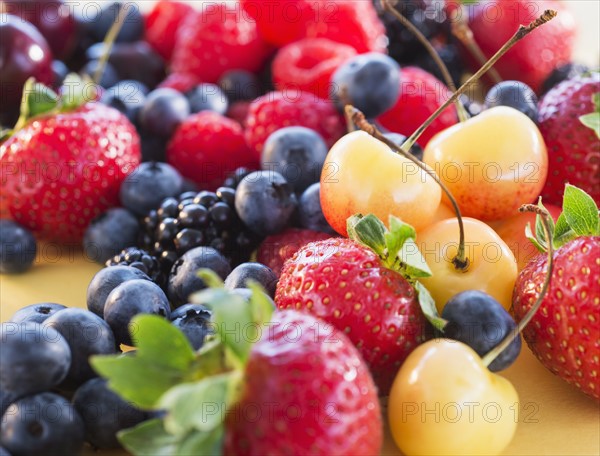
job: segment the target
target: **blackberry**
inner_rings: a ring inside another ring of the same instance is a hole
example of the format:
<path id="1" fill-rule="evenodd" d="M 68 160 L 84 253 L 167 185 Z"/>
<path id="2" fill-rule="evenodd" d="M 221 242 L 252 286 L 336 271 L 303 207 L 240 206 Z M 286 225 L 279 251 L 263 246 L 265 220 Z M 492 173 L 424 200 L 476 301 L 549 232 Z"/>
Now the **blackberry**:
<path id="1" fill-rule="evenodd" d="M 163 270 L 158 259 L 147 251 L 136 247 L 130 247 L 123 250 L 111 259 L 106 262 L 106 267 L 115 266 L 130 266 L 140 270 L 150 277 L 157 284 L 162 287 L 165 285 L 167 271 Z"/>
<path id="2" fill-rule="evenodd" d="M 461 80 L 465 70 L 465 66 L 458 47 L 454 42 L 454 38 L 450 38 L 447 42 L 435 39 L 431 41 L 434 48 L 448 69 L 450 76 L 457 87 L 461 86 Z M 438 66 L 428 52 L 423 52 L 412 62 L 407 62 L 420 67 L 432 74 L 441 81 L 445 80 Z"/>
<path id="3" fill-rule="evenodd" d="M 229 188 L 236 189 L 239 184 L 244 177 L 253 172 L 254 171 L 244 167 L 238 168 L 226 178 L 223 184 L 223 187 L 227 187 Z"/>

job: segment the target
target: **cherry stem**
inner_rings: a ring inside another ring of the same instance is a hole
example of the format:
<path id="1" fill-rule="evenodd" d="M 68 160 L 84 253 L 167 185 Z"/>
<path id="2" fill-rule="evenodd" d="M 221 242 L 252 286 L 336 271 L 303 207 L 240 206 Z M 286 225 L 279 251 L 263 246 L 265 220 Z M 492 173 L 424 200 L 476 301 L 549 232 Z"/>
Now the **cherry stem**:
<path id="1" fill-rule="evenodd" d="M 496 346 L 482 358 L 483 364 L 487 367 L 515 340 L 535 315 L 542 303 L 548 291 L 550 285 L 553 272 L 553 256 L 554 250 L 552 242 L 548 242 L 547 251 L 547 266 L 545 279 L 536 301 L 528 312 L 513 330 Z M 519 212 L 532 212 L 540 215 L 546 239 L 551 239 L 550 213 L 544 208 L 531 204 L 526 204 L 519 208 Z"/>
<path id="2" fill-rule="evenodd" d="M 485 65 L 487 59 L 477 42 L 475 41 L 473 33 L 465 19 L 464 20 L 465 15 L 461 14 L 457 16 L 456 20 L 451 21 L 451 32 L 465 47 L 472 55 L 480 66 Z M 489 68 L 490 77 L 491 77 L 495 84 L 501 83 L 503 80 L 498 71 L 494 68 Z"/>
<path id="3" fill-rule="evenodd" d="M 548 22 L 558 15 L 557 11 L 551 10 L 546 10 L 541 16 L 527 26 L 520 26 L 513 36 L 474 74 L 444 103 L 406 140 L 402 146 L 403 150 L 409 150 L 422 134 L 440 114 L 462 94 L 463 94 L 472 83 L 480 79 L 503 55 L 519 41 L 540 26 Z"/>
<path id="4" fill-rule="evenodd" d="M 377 127 L 369 122 L 361 111 L 351 105 L 345 105 L 345 114 L 347 119 L 352 119 L 353 123 L 361 130 L 364 131 L 385 144 L 392 150 L 410 160 L 429 175 L 441 188 L 450 200 L 457 218 L 459 229 L 459 245 L 457 254 L 452 261 L 454 267 L 458 270 L 467 271 L 469 264 L 469 260 L 465 255 L 465 235 L 463 221 L 459 207 L 455 199 L 449 190 L 439 178 L 434 171 L 414 156 L 405 148 L 404 144 L 400 147 L 392 141 L 385 137 Z"/>
<path id="5" fill-rule="evenodd" d="M 455 92 L 457 90 L 446 65 L 429 41 L 417 27 L 413 24 L 403 15 L 393 7 L 390 0 L 381 0 L 381 4 L 383 9 L 389 12 L 406 28 L 412 33 L 425 48 L 440 70 L 444 80 L 451 92 Z M 468 120 L 469 116 L 460 99 L 457 99 L 455 103 L 459 118 L 461 122 Z"/>
<path id="6" fill-rule="evenodd" d="M 93 77 L 93 81 L 97 84 L 99 84 L 112 50 L 115 41 L 119 33 L 125 22 L 125 15 L 128 11 L 129 5 L 123 4 L 119 11 L 114 23 L 111 26 L 104 39 L 102 51 L 97 69 Z"/>

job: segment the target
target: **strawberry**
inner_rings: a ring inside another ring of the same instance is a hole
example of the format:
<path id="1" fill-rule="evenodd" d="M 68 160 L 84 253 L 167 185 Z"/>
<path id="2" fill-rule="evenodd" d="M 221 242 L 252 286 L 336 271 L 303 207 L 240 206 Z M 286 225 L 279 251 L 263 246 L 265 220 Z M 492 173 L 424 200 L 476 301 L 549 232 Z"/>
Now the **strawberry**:
<path id="1" fill-rule="evenodd" d="M 290 44 L 280 49 L 276 55 L 272 65 L 273 80 L 278 90 L 282 91 L 297 89 L 312 93 L 326 100 L 329 96 L 330 82 L 331 77 L 337 68 L 350 58 L 357 54 L 353 47 L 322 38 L 314 39 L 304 39 Z"/>
<path id="2" fill-rule="evenodd" d="M 84 103 L 83 92 L 79 93 L 77 89 L 90 89 L 82 84 L 77 85 L 78 79 L 69 75 L 68 88 L 61 98 L 37 83 L 29 83 L 24 92 L 30 94 L 25 103 L 26 111 L 19 122 L 13 135 L 0 145 L 1 183 L 1 192 L 12 218 L 30 229 L 43 238 L 61 242 L 81 240 L 85 229 L 93 218 L 119 203 L 119 191 L 122 181 L 139 165 L 141 157 L 139 137 L 133 125 L 117 110 L 95 102 Z"/>
<path id="3" fill-rule="evenodd" d="M 159 55 L 160 55 L 168 62 L 171 58 L 175 48 L 177 32 L 182 22 L 194 10 L 190 5 L 179 1 L 167 0 L 159 0 L 145 18 L 145 39 Z"/>
<path id="4" fill-rule="evenodd" d="M 183 93 L 187 92 L 194 88 L 202 82 L 198 77 L 192 74 L 186 73 L 170 73 L 158 86 L 158 88 L 171 88 Z"/>
<path id="5" fill-rule="evenodd" d="M 271 49 L 258 34 L 256 22 L 239 8 L 240 5 L 208 2 L 203 5 L 201 11 L 192 11 L 182 24 L 177 36 L 175 49 L 171 63 L 171 71 L 176 73 L 193 74 L 204 82 L 214 83 L 218 81 L 222 74 L 229 70 L 246 70 L 252 72 L 258 71 L 271 53 Z"/>
<path id="6" fill-rule="evenodd" d="M 532 320 L 524 329 L 523 336 L 535 355 L 547 369 L 594 398 L 600 399 L 600 328 L 598 324 L 600 317 L 599 307 L 600 299 L 600 220 L 597 207 L 591 197 L 575 187 L 566 185 L 563 212 L 557 221 L 551 241 L 556 249 L 553 254 L 554 267 L 549 288 Z M 548 267 L 547 255 L 540 255 L 530 261 L 520 274 L 516 282 L 513 297 L 513 309 L 516 318 L 520 321 L 538 298 Z M 547 248 L 548 241 L 539 238 L 533 240 L 540 249 Z"/>
<path id="7" fill-rule="evenodd" d="M 275 274 L 279 276 L 284 264 L 288 259 L 292 258 L 299 249 L 308 243 L 331 238 L 330 234 L 306 229 L 289 228 L 282 232 L 269 236 L 262 242 L 257 251 L 257 261 L 271 268 Z"/>
<path id="8" fill-rule="evenodd" d="M 296 91 L 280 92 L 276 91 L 265 94 L 251 103 L 246 121 L 245 137 L 248 144 L 254 152 L 257 160 L 260 160 L 263 144 L 270 134 L 283 127 L 290 126 L 303 126 L 314 130 L 321 135 L 330 148 L 344 133 L 345 129 L 343 120 L 331 102 L 306 92 Z"/>
<path id="9" fill-rule="evenodd" d="M 504 80 L 520 80 L 530 86 L 536 93 L 540 92 L 542 84 L 554 69 L 570 61 L 575 41 L 576 23 L 565 2 L 553 0 L 540 0 L 533 2 L 526 0 L 488 0 L 484 2 L 477 2 L 469 8 L 469 25 L 478 44 L 487 58 L 491 57 L 517 30 L 519 26 L 528 24 L 534 20 L 545 10 L 554 10 L 559 13 L 557 18 L 535 32 L 509 51 L 495 66 Z M 475 71 L 480 65 L 473 65 Z"/>
<path id="10" fill-rule="evenodd" d="M 450 90 L 440 81 L 428 72 L 416 67 L 403 67 L 401 71 L 400 90 L 400 95 L 395 105 L 388 111 L 377 118 L 383 127 L 392 131 L 409 137 L 417 128 L 451 96 Z M 457 123 L 457 115 L 455 106 L 451 105 L 428 127 L 418 141 L 424 148 L 433 136 L 443 130 Z"/>
<path id="11" fill-rule="evenodd" d="M 278 308 L 304 310 L 326 321 L 345 333 L 359 350 L 369 366 L 381 395 L 387 394 L 397 371 L 408 355 L 430 336 L 428 323 L 420 308 L 418 295 L 413 284 L 398 271 L 389 268 L 395 261 L 383 261 L 383 250 L 380 255 L 365 245 L 352 239 L 332 238 L 327 240 L 312 242 L 299 249 L 293 257 L 284 264 L 276 290 L 275 301 Z M 378 220 L 380 233 L 384 233 L 385 227 Z M 361 220 L 371 221 L 374 217 L 370 216 Z"/>
<path id="12" fill-rule="evenodd" d="M 239 167 L 248 167 L 256 170 L 260 165 L 253 157 L 245 142 L 241 126 L 235 121 L 212 111 L 203 111 L 188 117 L 179 126 L 167 146 L 167 162 L 179 170 L 182 175 L 190 179 L 204 189 L 213 191 L 220 186 L 226 176 Z"/>
<path id="13" fill-rule="evenodd" d="M 539 103 L 539 127 L 547 147 L 550 170 L 542 194 L 545 202 L 560 205 L 562 192 L 566 181 L 584 190 L 592 196 L 598 205 L 600 202 L 600 141 L 593 129 L 586 126 L 580 118 L 595 112 L 600 113 L 600 75 L 596 73 L 590 76 L 578 77 L 564 81 L 547 93 Z"/>

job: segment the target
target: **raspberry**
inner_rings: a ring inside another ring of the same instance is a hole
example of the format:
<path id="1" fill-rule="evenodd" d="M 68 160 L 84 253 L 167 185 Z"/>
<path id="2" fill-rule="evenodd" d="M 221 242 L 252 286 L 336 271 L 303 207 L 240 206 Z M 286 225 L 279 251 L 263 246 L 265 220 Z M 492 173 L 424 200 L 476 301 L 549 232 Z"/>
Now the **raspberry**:
<path id="1" fill-rule="evenodd" d="M 167 0 L 160 0 L 154 6 L 146 18 L 145 25 L 145 40 L 151 45 L 153 49 L 167 61 L 170 61 L 173 52 L 175 48 L 177 32 L 182 22 L 187 15 L 191 13 L 193 9 L 190 5 L 177 1 Z"/>

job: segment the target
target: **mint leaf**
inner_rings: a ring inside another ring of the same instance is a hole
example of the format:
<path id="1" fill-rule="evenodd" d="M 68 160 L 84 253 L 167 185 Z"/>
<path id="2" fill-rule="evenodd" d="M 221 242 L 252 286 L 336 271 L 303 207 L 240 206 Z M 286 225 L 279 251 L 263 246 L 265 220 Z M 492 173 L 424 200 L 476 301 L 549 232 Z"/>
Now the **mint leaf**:
<path id="1" fill-rule="evenodd" d="M 577 236 L 600 235 L 600 220 L 597 206 L 593 199 L 586 193 L 582 190 L 572 185 L 566 184 L 563 200 L 563 214 L 567 223 Z"/>
<path id="2" fill-rule="evenodd" d="M 386 246 L 385 235 L 387 229 L 381 220 L 372 214 L 364 216 L 357 214 L 348 218 L 347 223 L 347 228 L 350 238 L 355 240 L 365 245 L 370 248 L 381 257 L 386 256 Z"/>
<path id="3" fill-rule="evenodd" d="M 145 421 L 133 428 L 118 432 L 118 439 L 127 451 L 139 456 L 172 456 L 176 455 L 179 441 L 178 437 L 169 434 L 165 429 L 162 420 L 158 419 Z"/>
<path id="4" fill-rule="evenodd" d="M 398 258 L 401 262 L 401 268 L 404 270 L 405 274 L 411 277 L 416 278 L 430 277 L 432 273 L 420 251 L 416 243 L 413 239 L 406 239 L 397 255 Z"/>
<path id="5" fill-rule="evenodd" d="M 422 312 L 431 324 L 437 329 L 442 332 L 448 322 L 439 315 L 435 302 L 426 287 L 419 282 L 417 280 L 414 285 L 415 289 L 418 294 L 418 299 Z"/>
<path id="6" fill-rule="evenodd" d="M 595 111 L 578 117 L 582 124 L 591 129 L 594 130 L 598 138 L 600 138 L 600 92 L 597 92 L 591 97 L 595 107 Z"/>

